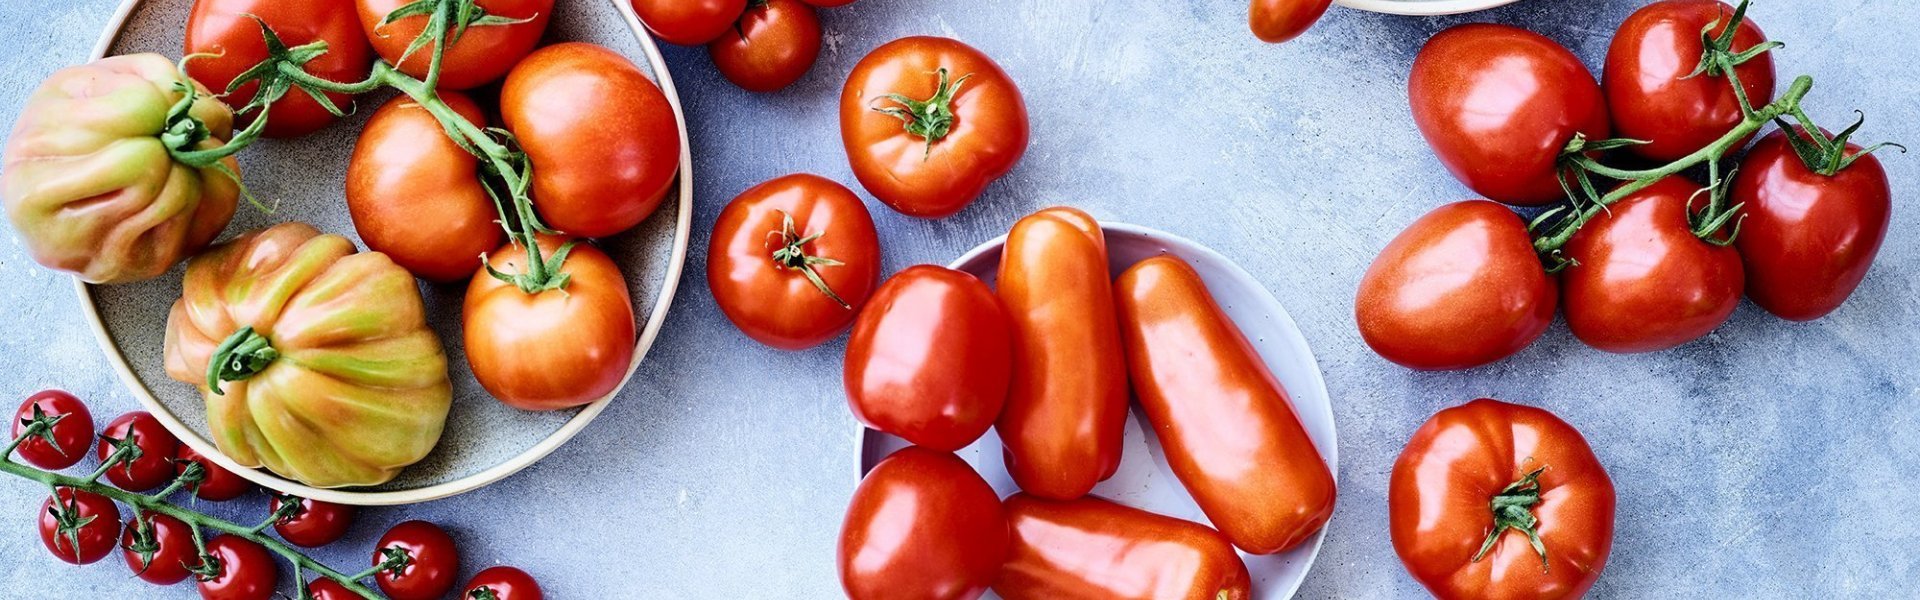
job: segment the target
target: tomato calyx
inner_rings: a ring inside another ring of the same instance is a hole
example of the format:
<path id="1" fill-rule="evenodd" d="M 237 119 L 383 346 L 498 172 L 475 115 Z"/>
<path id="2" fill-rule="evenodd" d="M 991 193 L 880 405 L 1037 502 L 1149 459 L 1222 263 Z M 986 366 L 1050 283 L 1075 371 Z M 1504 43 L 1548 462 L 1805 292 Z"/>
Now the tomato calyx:
<path id="1" fill-rule="evenodd" d="M 1801 111 L 1795 111 L 1793 116 L 1801 122 L 1802 127 L 1795 127 L 1783 118 L 1776 118 L 1775 121 L 1785 135 L 1790 147 L 1808 168 L 1818 174 L 1830 177 L 1845 169 L 1861 158 L 1887 147 L 1893 147 L 1906 154 L 1907 149 L 1904 145 L 1890 142 L 1882 142 L 1855 152 L 1848 148 L 1849 139 L 1864 125 L 1865 117 L 1864 112 L 1856 111 L 1858 116 L 1855 122 L 1837 135 L 1830 136 Z"/>
<path id="2" fill-rule="evenodd" d="M 458 42 L 470 26 L 507 26 L 532 22 L 538 15 L 517 19 L 490 14 L 474 0 L 416 0 L 396 8 L 383 17 L 375 28 L 384 27 L 405 18 L 425 15 L 429 22 L 403 52 L 396 64 L 404 63 L 417 51 L 429 44 L 434 44 L 433 55 L 425 81 L 430 88 L 437 86 L 446 47 Z"/>
<path id="3" fill-rule="evenodd" d="M 57 487 L 46 509 L 55 522 L 55 547 L 63 540 L 70 544 L 74 556 L 81 556 L 82 548 L 79 536 L 81 529 L 96 520 L 97 516 L 89 515 L 83 516 L 77 495 L 88 492 L 67 488 L 68 492 L 63 500 Z"/>
<path id="4" fill-rule="evenodd" d="M 383 557 L 382 561 L 374 565 L 366 572 L 368 576 L 381 572 L 385 572 L 394 577 L 403 575 L 404 570 L 413 562 L 410 552 L 402 546 L 394 545 L 378 549 L 378 555 Z"/>
<path id="5" fill-rule="evenodd" d="M 826 257 L 811 255 L 805 250 L 805 246 L 824 236 L 823 232 L 802 237 L 798 234 L 791 214 L 784 211 L 779 211 L 782 216 L 782 229 L 769 232 L 769 236 L 779 236 L 778 246 L 772 253 L 771 257 L 777 267 L 783 269 L 799 270 L 812 285 L 844 309 L 851 310 L 852 306 L 835 293 L 817 272 L 816 267 L 831 266 L 845 266 L 842 261 Z"/>
<path id="6" fill-rule="evenodd" d="M 215 349 L 209 364 L 207 376 L 207 386 L 215 395 L 225 395 L 220 383 L 249 379 L 262 371 L 280 355 L 267 338 L 257 333 L 250 325 L 233 333 Z"/>
<path id="7" fill-rule="evenodd" d="M 1767 41 L 1744 50 L 1735 50 L 1732 46 L 1750 4 L 1749 0 L 1742 0 L 1726 20 L 1717 19 L 1704 26 L 1700 33 L 1703 50 L 1700 61 L 1694 71 L 1681 78 L 1686 79 L 1702 75 L 1727 78 L 1731 84 L 1743 114 L 1751 116 L 1755 112 L 1736 71 L 1737 67 L 1785 44 L 1778 41 Z"/>
<path id="8" fill-rule="evenodd" d="M 47 414 L 38 403 L 34 403 L 31 408 L 31 416 L 20 420 L 23 427 L 19 436 L 20 441 L 36 437 L 42 440 L 57 453 L 63 457 L 68 457 L 67 451 L 61 447 L 53 431 L 54 426 L 69 415 L 65 413 L 52 415 Z M 10 447 L 7 456 L 0 456 L 0 460 L 10 457 L 12 448 Z"/>
<path id="9" fill-rule="evenodd" d="M 1716 165 L 1712 170 L 1715 182 L 1709 186 L 1696 191 L 1689 199 L 1687 205 L 1691 230 L 1696 237 L 1707 243 L 1723 247 L 1732 245 L 1738 236 L 1745 216 L 1740 214 L 1746 203 L 1727 205 L 1732 181 L 1737 173 L 1737 169 L 1729 173 L 1722 182 Z M 1709 195 L 1709 201 L 1703 209 L 1693 211 L 1693 204 L 1702 194 Z M 1724 235 L 1720 234 L 1731 221 L 1733 229 Z M 1740 221 L 1732 221 L 1737 216 L 1741 216 Z"/>
<path id="10" fill-rule="evenodd" d="M 464 596 L 470 600 L 498 600 L 498 596 L 491 587 L 483 585 L 471 590 Z"/>
<path id="11" fill-rule="evenodd" d="M 1505 532 L 1512 530 L 1525 534 L 1531 546 L 1540 557 L 1543 572 L 1549 570 L 1547 551 L 1538 532 L 1539 520 L 1532 510 L 1541 500 L 1542 491 L 1538 478 L 1546 468 L 1542 467 L 1532 471 L 1509 485 L 1491 498 L 1489 505 L 1494 518 L 1494 527 L 1477 552 L 1472 558 L 1472 562 L 1478 562 L 1491 550 Z"/>
<path id="12" fill-rule="evenodd" d="M 140 567 L 135 573 L 136 577 L 146 573 L 159 549 L 159 543 L 156 532 L 152 524 L 152 515 L 142 512 L 137 512 L 128 530 L 131 532 L 127 543 L 121 546 L 126 550 L 135 554 L 139 560 Z"/>
<path id="13" fill-rule="evenodd" d="M 181 468 L 176 476 L 174 485 L 185 488 L 191 493 L 198 494 L 201 486 L 205 483 L 207 476 L 206 468 L 198 461 L 176 459 L 170 459 Z"/>
<path id="14" fill-rule="evenodd" d="M 875 111 L 900 119 L 907 133 L 925 139 L 926 149 L 923 159 L 930 156 L 932 145 L 947 136 L 951 131 L 955 118 L 952 106 L 954 98 L 964 84 L 973 74 L 965 75 L 956 80 L 950 80 L 949 72 L 944 66 L 935 71 L 938 81 L 935 93 L 925 101 L 915 100 L 899 93 L 889 94 L 882 99 L 901 105 L 871 107 Z"/>

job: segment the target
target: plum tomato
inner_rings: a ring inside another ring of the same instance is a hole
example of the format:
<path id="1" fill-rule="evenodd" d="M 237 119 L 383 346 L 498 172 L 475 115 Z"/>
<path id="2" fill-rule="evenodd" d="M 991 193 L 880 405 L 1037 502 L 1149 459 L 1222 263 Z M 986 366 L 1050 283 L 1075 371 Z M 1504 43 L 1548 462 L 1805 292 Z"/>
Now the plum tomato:
<path id="1" fill-rule="evenodd" d="M 328 545 L 344 536 L 352 524 L 356 513 L 356 507 L 275 493 L 269 504 L 271 514 L 280 514 L 284 505 L 298 503 L 298 508 L 288 509 L 287 513 L 274 522 L 273 528 L 285 541 L 302 547 L 313 548 Z"/>
<path id="2" fill-rule="evenodd" d="M 1199 523 L 1160 515 L 1090 496 L 1068 501 L 1050 501 L 1019 492 L 1004 500 L 1012 537 L 1011 552 L 992 587 L 1004 600 L 1051 600 L 1063 598 L 1113 600 L 1247 600 L 1252 597 L 1249 569 L 1223 535 Z"/>
<path id="3" fill-rule="evenodd" d="M 415 276 L 444 283 L 465 279 L 481 266 L 481 255 L 499 246 L 504 236 L 495 204 L 480 178 L 479 161 L 446 134 L 438 119 L 408 96 L 398 96 L 381 107 L 369 118 L 356 144 L 347 169 L 345 196 L 353 225 L 368 249 L 383 253 Z M 479 106 L 459 92 L 442 91 L 437 94 L 451 109 L 480 127 L 486 124 Z"/>
<path id="4" fill-rule="evenodd" d="M 657 37 L 672 44 L 687 46 L 696 46 L 708 43 L 724 34 L 746 10 L 749 0 L 632 0 L 633 7 L 644 25 Z"/>
<path id="5" fill-rule="evenodd" d="M 459 563 L 457 548 L 452 538 L 438 526 L 425 521 L 414 520 L 401 523 L 388 530 L 378 542 L 370 564 L 380 565 L 394 556 L 406 556 L 405 566 L 379 570 L 374 577 L 379 588 L 393 600 L 435 600 L 451 591 L 456 581 Z"/>
<path id="6" fill-rule="evenodd" d="M 107 497 L 87 491 L 61 487 L 41 505 L 38 521 L 38 530 L 44 546 L 57 558 L 70 564 L 90 564 L 100 560 L 112 552 L 120 535 L 120 514 L 118 506 Z"/>
<path id="7" fill-rule="evenodd" d="M 194 484 L 194 493 L 199 498 L 212 501 L 225 501 L 235 499 L 254 489 L 254 485 L 243 477 L 225 469 L 213 461 L 201 455 L 184 442 L 177 445 L 176 455 L 174 459 L 176 474 L 184 473 L 190 464 L 199 464 L 202 474 L 201 482 Z"/>
<path id="8" fill-rule="evenodd" d="M 1269 43 L 1282 43 L 1298 37 L 1320 19 L 1331 4 L 1331 0 L 1252 0 L 1250 7 L 1249 26 L 1258 39 Z"/>
<path id="9" fill-rule="evenodd" d="M 708 44 L 709 55 L 720 73 L 742 89 L 755 92 L 773 92 L 787 87 L 800 79 L 814 64 L 822 44 L 822 30 L 813 8 L 797 0 L 762 0 L 747 8 L 737 25 Z"/>
<path id="10" fill-rule="evenodd" d="M 125 524 L 119 545 L 126 563 L 139 579 L 158 585 L 172 585 L 183 581 L 191 574 L 190 569 L 201 564 L 190 526 L 174 517 L 157 513 L 141 513 L 137 511 L 134 517 Z"/>
<path id="11" fill-rule="evenodd" d="M 1610 205 L 1575 233 L 1564 248 L 1566 257 L 1577 262 L 1562 273 L 1562 305 L 1569 328 L 1578 339 L 1595 348 L 1614 353 L 1637 353 L 1668 349 L 1705 336 L 1728 319 L 1738 305 L 1744 280 L 1741 258 L 1735 249 L 1695 237 L 1688 207 L 1701 187 L 1683 177 L 1671 176 Z"/>
<path id="12" fill-rule="evenodd" d="M 721 311 L 748 337 L 774 348 L 797 350 L 816 346 L 846 330 L 877 285 L 881 267 L 881 250 L 873 221 L 863 201 L 845 186 L 812 174 L 793 174 L 768 181 L 742 192 L 723 209 L 713 227 L 708 256 L 707 283 Z"/>
<path id="13" fill-rule="evenodd" d="M 968 464 L 948 452 L 910 446 L 889 456 L 869 471 L 853 494 L 840 534 L 837 556 L 839 577 L 849 600 L 941 599 L 971 600 L 984 594 L 1009 552 L 1010 534 L 1006 516 L 996 493 Z"/>
<path id="14" fill-rule="evenodd" d="M 918 265 L 902 271 L 885 282 L 860 315 L 851 334 L 845 358 L 843 380 L 853 414 L 864 424 L 934 450 L 954 451 L 973 443 L 993 425 L 1005 402 L 1010 385 L 1012 342 L 1007 313 L 990 288 L 970 274 L 932 265 Z"/>
<path id="15" fill-rule="evenodd" d="M 13 437 L 19 437 L 35 418 L 56 419 L 53 425 L 43 433 L 22 441 L 16 451 L 28 463 L 45 470 L 59 470 L 71 467 L 80 461 L 93 441 L 93 418 L 86 404 L 71 394 L 60 390 L 44 390 L 29 396 L 17 409 L 11 431 Z"/>
<path id="16" fill-rule="evenodd" d="M 1620 25 L 1610 45 L 1603 70 L 1603 85 L 1616 136 L 1649 142 L 1628 147 L 1632 153 L 1660 162 L 1673 162 L 1708 146 L 1744 121 L 1744 111 L 1728 78 L 1718 69 L 1693 76 L 1704 50 L 1703 31 L 1711 24 L 1717 27 L 1710 33 L 1716 38 L 1723 34 L 1735 9 L 1718 0 L 1663 0 L 1638 9 Z M 1734 71 L 1751 106 L 1758 107 L 1772 100 L 1776 77 L 1771 54 L 1762 53 L 1737 66 Z M 1750 19 L 1742 19 L 1731 42 L 1735 54 L 1767 43 L 1765 35 Z"/>
<path id="17" fill-rule="evenodd" d="M 1741 225 L 1735 243 L 1745 268 L 1747 295 L 1760 307 L 1781 318 L 1797 321 L 1815 320 L 1837 309 L 1853 294 L 1868 272 L 1887 235 L 1891 217 L 1891 189 L 1886 171 L 1879 160 L 1857 145 L 1845 144 L 1844 157 L 1858 157 L 1850 164 L 1824 174 L 1808 167 L 1791 147 L 1785 131 L 1777 131 L 1761 139 L 1744 158 L 1734 181 L 1732 202 L 1744 205 Z"/>
<path id="18" fill-rule="evenodd" d="M 438 88 L 443 90 L 465 90 L 493 82 L 503 75 L 538 44 L 553 11 L 554 0 L 475 0 L 474 5 L 481 10 L 482 16 L 495 18 L 497 22 L 476 22 L 467 27 L 443 54 Z M 378 55 L 412 77 L 423 79 L 427 77 L 435 47 L 431 42 L 417 48 L 408 56 L 409 47 L 428 25 L 430 17 L 425 14 L 407 16 L 382 25 L 388 14 L 415 0 L 355 0 L 360 24 Z"/>
<path id="19" fill-rule="evenodd" d="M 524 571 L 515 567 L 502 565 L 488 568 L 474 575 L 465 585 L 459 600 L 543 600 L 543 593 L 536 580 Z"/>
<path id="20" fill-rule="evenodd" d="M 366 79 L 371 70 L 373 54 L 352 3 L 344 0 L 196 0 L 187 19 L 184 54 L 205 56 L 186 63 L 186 72 L 194 79 L 216 93 L 224 92 L 232 81 L 267 58 L 267 44 L 260 28 L 261 22 L 272 29 L 286 46 L 293 47 L 324 40 L 328 51 L 302 66 L 317 77 L 339 82 L 356 82 Z M 312 96 L 302 91 L 291 90 L 271 105 L 264 134 L 270 137 L 298 137 L 321 129 L 337 118 Z M 237 107 L 254 97 L 259 83 L 250 81 L 224 97 Z M 324 94 L 336 108 L 347 109 L 352 98 L 340 93 Z"/>
<path id="21" fill-rule="evenodd" d="M 203 600 L 269 600 L 275 597 L 278 578 L 278 568 L 273 555 L 258 543 L 232 535 L 221 535 L 206 542 L 209 572 L 199 575 L 197 585 Z"/>
<path id="22" fill-rule="evenodd" d="M 101 433 L 95 456 L 104 463 L 119 445 L 129 445 L 137 450 L 133 459 L 110 467 L 106 472 L 107 481 L 127 491 L 141 492 L 151 490 L 171 481 L 177 472 L 173 460 L 177 453 L 178 442 L 152 414 L 144 411 L 134 411 L 122 415 L 111 421 Z"/>

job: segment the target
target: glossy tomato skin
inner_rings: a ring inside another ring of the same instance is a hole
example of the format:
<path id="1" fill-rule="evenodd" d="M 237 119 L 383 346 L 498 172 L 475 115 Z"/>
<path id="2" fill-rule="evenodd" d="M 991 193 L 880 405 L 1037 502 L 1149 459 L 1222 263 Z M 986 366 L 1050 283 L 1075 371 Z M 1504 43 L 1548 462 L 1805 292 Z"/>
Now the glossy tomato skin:
<path id="1" fill-rule="evenodd" d="M 1829 177 L 1813 171 L 1790 148 L 1783 132 L 1775 132 L 1763 138 L 1744 158 L 1734 184 L 1732 202 L 1744 204 L 1740 234 L 1734 239 L 1745 268 L 1747 296 L 1764 309 L 1786 320 L 1805 321 L 1821 318 L 1842 306 L 1866 276 L 1888 232 L 1891 216 L 1891 189 L 1885 169 L 1874 155 L 1867 155 Z M 1857 154 L 1862 148 L 1849 143 L 1848 152 Z"/>
<path id="2" fill-rule="evenodd" d="M 924 218 L 949 216 L 968 206 L 991 183 L 1011 170 L 1029 146 L 1030 130 L 1025 102 L 1011 78 L 989 56 L 957 40 L 935 37 L 906 37 L 886 44 L 869 53 L 853 69 L 842 92 L 840 119 L 843 142 L 856 177 L 871 194 L 901 213 Z M 946 69 L 952 82 L 967 76 L 952 100 L 954 119 L 950 133 L 928 145 L 926 139 L 907 132 L 901 119 L 873 110 L 878 107 L 899 106 L 887 98 L 895 93 L 920 102 L 933 97 L 938 86 L 937 70 Z"/>
<path id="3" fill-rule="evenodd" d="M 657 85 L 627 59 L 603 47 L 585 43 L 571 42 L 548 45 L 527 56 L 509 73 L 499 95 L 503 124 L 513 133 L 533 164 L 532 196 L 540 216 L 548 226 L 576 237 L 603 237 L 625 231 L 649 217 L 671 189 L 680 165 L 681 139 L 674 110 Z"/>
<path id="4" fill-rule="evenodd" d="M 57 558 L 71 564 L 90 564 L 100 560 L 112 552 L 120 533 L 120 514 L 118 506 L 105 496 L 82 490 L 62 487 L 57 489 L 55 495 L 45 500 L 39 510 L 38 529 L 43 545 Z M 58 521 L 50 511 L 55 508 L 72 516 L 74 521 L 88 521 L 77 529 L 77 540 L 58 531 Z"/>
<path id="5" fill-rule="evenodd" d="M 1252 0 L 1250 8 L 1250 28 L 1260 40 L 1270 43 L 1282 43 L 1296 38 L 1318 21 L 1331 4 L 1331 0 Z"/>
<path id="6" fill-rule="evenodd" d="M 1569 330 L 1591 347 L 1617 353 L 1662 351 L 1702 337 L 1727 320 L 1737 307 L 1745 281 L 1740 256 L 1734 248 L 1711 244 L 1694 236 L 1689 223 L 1688 204 L 1701 186 L 1675 175 L 1614 203 L 1579 230 L 1565 246 L 1566 257 L 1579 262 L 1563 272 L 1562 302 Z"/>
<path id="7" fill-rule="evenodd" d="M 361 600 L 361 597 L 340 584 L 330 579 L 322 578 L 317 578 L 308 583 L 308 593 L 312 596 L 312 600 Z"/>
<path id="8" fill-rule="evenodd" d="M 1133 390 L 1161 442 L 1171 469 L 1213 524 L 1237 546 L 1253 554 L 1272 554 L 1293 548 L 1322 528 L 1333 513 L 1336 495 L 1334 477 L 1296 413 L 1286 391 L 1242 333 L 1219 306 L 1196 271 L 1179 258 L 1164 254 L 1132 265 L 1113 284 Z"/>
<path id="9" fill-rule="evenodd" d="M 55 443 L 51 444 L 39 436 L 26 439 L 17 448 L 18 455 L 28 463 L 45 470 L 53 471 L 69 468 L 80 461 L 93 441 L 93 418 L 86 404 L 71 394 L 60 390 L 43 390 L 26 398 L 15 413 L 11 433 L 12 437 L 19 437 L 26 428 L 25 421 L 32 419 L 36 407 L 47 417 L 60 417 L 50 430 Z"/>
<path id="10" fill-rule="evenodd" d="M 895 274 L 879 289 L 854 326 L 846 355 L 843 379 L 852 412 L 865 425 L 935 450 L 954 451 L 971 444 L 992 426 L 1004 405 L 1010 383 L 1012 342 L 1007 313 L 991 289 L 970 274 L 931 265 L 918 265 Z"/>
<path id="11" fill-rule="evenodd" d="M 468 581 L 460 598 L 466 600 L 543 600 L 543 593 L 536 580 L 524 571 L 510 566 L 495 566 L 481 571 Z"/>
<path id="12" fill-rule="evenodd" d="M 441 125 L 429 112 L 407 96 L 397 96 L 378 109 L 368 121 L 359 138 L 348 165 L 345 197 L 356 230 L 369 249 L 383 253 L 416 276 L 439 282 L 458 281 L 471 275 L 481 265 L 480 255 L 499 246 L 504 237 L 496 207 L 480 180 L 478 160 L 446 135 Z M 443 91 L 438 94 L 453 110 L 480 127 L 487 124 L 476 103 L 457 92 Z"/>
<path id="13" fill-rule="evenodd" d="M 1513 355 L 1539 338 L 1552 322 L 1559 301 L 1556 279 L 1545 272 L 1537 258 L 1525 223 L 1509 209 L 1489 201 L 1477 200 L 1445 205 L 1430 212 L 1404 230 L 1376 258 L 1363 277 L 1356 297 L 1356 318 L 1362 338 L 1380 356 L 1405 367 L 1423 370 L 1454 370 L 1484 366 Z"/>
<path id="14" fill-rule="evenodd" d="M 278 512 L 283 503 L 298 501 L 301 507 L 290 515 L 274 522 L 274 530 L 286 541 L 301 547 L 314 548 L 330 544 L 342 538 L 352 525 L 357 509 L 350 505 L 344 505 L 315 500 L 275 494 L 270 502 L 269 512 Z"/>
<path id="15" fill-rule="evenodd" d="M 234 79 L 266 58 L 266 44 L 258 24 L 249 15 L 262 19 L 290 48 L 320 40 L 328 43 L 328 52 L 303 65 L 309 73 L 333 81 L 348 83 L 365 80 L 371 71 L 372 53 L 351 3 L 340 0 L 195 0 L 188 18 L 185 40 L 185 53 L 215 55 L 187 62 L 187 74 L 217 94 L 223 93 Z M 296 137 L 317 131 L 337 119 L 307 93 L 294 89 L 273 104 L 264 134 L 271 137 Z M 235 107 L 244 104 L 256 94 L 257 82 L 247 83 L 224 98 Z M 330 93 L 326 96 L 340 109 L 349 110 L 350 95 Z"/>
<path id="16" fill-rule="evenodd" d="M 273 555 L 260 544 L 232 535 L 222 535 L 207 541 L 207 551 L 219 569 L 215 577 L 198 580 L 198 588 L 204 600 L 268 600 L 275 597 L 278 578 L 278 568 Z"/>
<path id="17" fill-rule="evenodd" d="M 1673 162 L 1710 144 L 1744 121 L 1743 111 L 1726 76 L 1691 76 L 1703 53 L 1702 31 L 1710 24 L 1719 23 L 1712 34 L 1719 35 L 1735 9 L 1718 0 L 1662 0 L 1639 9 L 1621 24 L 1611 43 L 1604 67 L 1604 89 L 1616 136 L 1650 142 L 1628 147 L 1633 153 L 1658 162 Z M 1750 103 L 1757 108 L 1772 100 L 1776 77 L 1771 54 L 1766 52 L 1735 68 Z M 1751 19 L 1743 19 L 1731 46 L 1736 53 L 1766 43 L 1766 36 Z"/>
<path id="18" fill-rule="evenodd" d="M 747 8 L 749 0 L 632 0 L 634 9 L 642 21 L 653 34 L 663 40 L 676 45 L 695 46 L 705 44 L 721 36 L 731 27 Z"/>
<path id="19" fill-rule="evenodd" d="M 1004 443 L 1007 470 L 1024 491 L 1050 499 L 1064 500 L 1080 497 L 1118 470 L 1128 405 L 1127 374 L 1115 311 L 1103 233 L 1094 218 L 1076 209 L 1055 206 L 1017 221 L 1005 243 L 998 279 L 998 293 L 1014 327 L 1013 376 L 1007 402 L 995 426 Z"/>
<path id="20" fill-rule="evenodd" d="M 843 6 L 853 3 L 855 0 L 802 0 L 807 4 L 818 7 L 829 8 Z"/>
<path id="21" fill-rule="evenodd" d="M 843 589 L 851 600 L 971 600 L 984 594 L 1008 553 L 1009 534 L 1006 516 L 996 493 L 969 465 L 949 453 L 910 446 L 881 461 L 868 473 L 855 491 L 842 527 L 836 558 Z"/>
<path id="22" fill-rule="evenodd" d="M 1590 140 L 1608 139 L 1610 132 L 1607 109 L 1598 84 L 1577 57 L 1560 44 L 1531 31 L 1498 24 L 1466 24 L 1447 29 L 1431 38 L 1415 59 L 1408 86 L 1414 120 L 1444 166 L 1473 191 L 1498 202 L 1526 206 L 1540 206 L 1565 197 L 1555 172 L 1561 151 L 1581 132 Z"/>
<path id="23" fill-rule="evenodd" d="M 726 316 L 748 337 L 772 347 L 790 350 L 810 348 L 830 340 L 850 325 L 878 284 L 881 266 L 881 251 L 875 225 L 863 201 L 850 190 L 836 182 L 811 174 L 794 174 L 768 181 L 741 193 L 723 209 L 714 226 L 709 248 L 707 280 L 716 302 Z M 839 261 L 841 265 L 817 265 L 813 268 L 830 289 L 849 305 L 845 308 L 812 284 L 800 270 L 779 265 L 772 255 L 783 247 L 783 214 L 792 217 L 797 237 L 820 236 L 802 247 L 807 255 Z"/>
<path id="24" fill-rule="evenodd" d="M 1018 492 L 1004 501 L 1012 537 L 1010 556 L 991 587 L 1005 600 L 1246 600 L 1251 597 L 1249 571 L 1224 536 L 1206 526 L 1125 506 L 1092 496 L 1068 501 L 1052 501 Z"/>
<path id="25" fill-rule="evenodd" d="M 213 501 L 225 501 L 237 498 L 254 489 L 254 485 L 244 478 L 221 467 L 216 463 L 200 454 L 185 443 L 178 443 L 174 459 L 176 475 L 184 472 L 190 464 L 199 464 L 203 473 L 203 477 L 194 494 L 201 499 Z"/>
<path id="26" fill-rule="evenodd" d="M 1388 496 L 1391 537 L 1396 551 L 1411 575 L 1438 598 L 1504 600 L 1578 598 L 1599 578 L 1610 552 L 1614 529 L 1615 495 L 1613 483 L 1579 431 L 1546 410 L 1483 399 L 1441 411 L 1415 432 L 1392 468 Z M 1537 469 L 1543 469 L 1538 479 L 1542 500 L 1532 507 L 1549 562 L 1546 569 L 1523 533 L 1509 529 L 1480 561 L 1471 561 L 1495 525 L 1489 505 L 1493 495 Z"/>
<path id="27" fill-rule="evenodd" d="M 470 364 L 482 386 L 504 403 L 523 410 L 555 410 L 588 404 L 613 392 L 626 378 L 635 348 L 637 328 L 626 281 L 610 257 L 589 243 L 576 244 L 561 269 L 572 276 L 566 288 L 530 295 L 482 270 L 474 274 L 463 304 L 464 339 Z M 491 254 L 494 268 L 509 274 L 523 273 L 527 250 L 510 243 Z M 539 242 L 543 255 L 549 257 L 566 241 L 561 238 L 541 235 Z"/>
<path id="28" fill-rule="evenodd" d="M 750 6 L 736 25 L 708 44 L 709 54 L 720 73 L 739 87 L 753 92 L 773 92 L 787 87 L 801 78 L 815 62 L 822 44 L 822 31 L 814 9 L 799 0 L 768 0 L 764 6 Z"/>
<path id="29" fill-rule="evenodd" d="M 122 557 L 139 579 L 158 585 L 172 585 L 183 581 L 191 574 L 188 569 L 201 563 L 189 526 L 176 518 L 158 513 L 137 514 L 134 519 L 127 522 L 123 529 L 120 546 Z M 145 549 L 152 552 L 151 557 L 144 557 L 136 550 L 147 544 L 153 545 Z"/>
<path id="30" fill-rule="evenodd" d="M 371 564 L 377 565 L 386 559 L 383 550 L 396 549 L 404 551 L 410 558 L 407 565 L 395 571 L 384 569 L 375 574 L 374 578 L 379 588 L 393 600 L 434 600 L 448 593 L 455 584 L 459 559 L 455 542 L 438 526 L 425 521 L 414 520 L 401 523 L 388 530 L 378 542 Z"/>
<path id="31" fill-rule="evenodd" d="M 500 78 L 516 63 L 534 49 L 546 28 L 553 10 L 553 0 L 478 0 L 474 3 L 487 14 L 526 22 L 501 25 L 471 26 L 444 52 L 439 85 L 440 90 L 464 90 L 490 83 Z M 407 48 L 428 25 L 429 15 L 408 16 L 384 26 L 380 24 L 387 14 L 413 0 L 354 0 L 359 23 L 379 57 L 397 66 L 400 71 L 421 80 L 428 75 L 434 48 L 432 43 L 420 47 L 408 57 Z"/>
<path id="32" fill-rule="evenodd" d="M 177 452 L 178 442 L 151 413 L 143 411 L 134 411 L 122 415 L 111 421 L 101 433 L 102 438 L 133 439 L 141 454 L 129 463 L 123 462 L 107 470 L 106 479 L 115 486 L 125 490 L 139 492 L 157 488 L 172 480 L 175 470 L 172 460 Z M 104 462 L 113 451 L 113 445 L 105 439 L 101 439 L 96 445 L 96 458 Z"/>

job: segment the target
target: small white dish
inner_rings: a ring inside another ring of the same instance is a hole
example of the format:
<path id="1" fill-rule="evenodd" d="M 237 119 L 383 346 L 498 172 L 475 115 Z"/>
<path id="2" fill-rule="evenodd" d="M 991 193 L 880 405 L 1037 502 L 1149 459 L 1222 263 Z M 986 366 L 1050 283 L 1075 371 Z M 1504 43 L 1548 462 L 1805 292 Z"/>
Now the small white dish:
<path id="1" fill-rule="evenodd" d="M 1390 14 L 1427 16 L 1459 14 L 1489 9 L 1517 2 L 1519 0 L 1335 0 L 1335 4 L 1354 9 Z"/>

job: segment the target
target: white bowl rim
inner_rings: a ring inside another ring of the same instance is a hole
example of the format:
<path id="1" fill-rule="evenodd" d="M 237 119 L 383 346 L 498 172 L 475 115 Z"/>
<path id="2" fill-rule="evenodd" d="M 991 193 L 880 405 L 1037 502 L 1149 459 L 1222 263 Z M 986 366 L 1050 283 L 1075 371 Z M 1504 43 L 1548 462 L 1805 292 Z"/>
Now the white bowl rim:
<path id="1" fill-rule="evenodd" d="M 1335 3 L 1348 8 L 1388 14 L 1426 16 L 1450 15 L 1489 9 L 1513 3 L 1520 0 L 1426 0 L 1422 1 L 1406 0 L 1335 0 Z"/>

